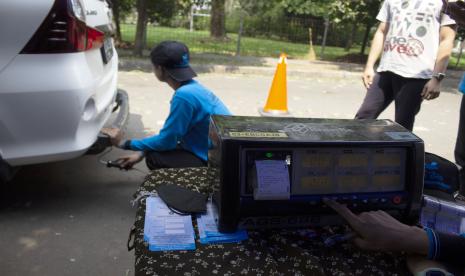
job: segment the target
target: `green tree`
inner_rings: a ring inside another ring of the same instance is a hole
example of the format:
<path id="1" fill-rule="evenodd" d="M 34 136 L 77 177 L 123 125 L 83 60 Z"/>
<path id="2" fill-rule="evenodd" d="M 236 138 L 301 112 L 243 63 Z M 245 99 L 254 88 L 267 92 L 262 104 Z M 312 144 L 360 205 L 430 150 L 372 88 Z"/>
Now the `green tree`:
<path id="1" fill-rule="evenodd" d="M 258 0 L 254 1 L 246 0 L 237 0 L 238 4 L 240 8 L 246 11 L 249 15 L 262 14 L 272 9 L 279 4 L 279 1 L 275 0 Z"/>
<path id="2" fill-rule="evenodd" d="M 288 14 L 299 15 L 310 15 L 318 17 L 324 17 L 327 13 L 328 7 L 331 1 L 319 0 L 280 0 L 280 4 L 285 10 Z"/>
<path id="3" fill-rule="evenodd" d="M 147 22 L 166 22 L 170 20 L 175 14 L 176 10 L 176 2 L 171 0 L 137 0 L 136 5 L 137 15 L 138 13 L 137 21 L 135 41 L 134 49 L 133 54 L 137 56 L 142 56 L 143 50 L 146 46 L 146 40 Z"/>
<path id="4" fill-rule="evenodd" d="M 135 4 L 135 0 L 113 0 L 112 3 L 112 10 L 115 24 L 116 28 L 116 40 L 117 42 L 121 42 L 121 29 L 120 24 L 122 20 L 124 20 L 127 15 L 129 15 Z"/>
<path id="5" fill-rule="evenodd" d="M 151 22 L 166 23 L 171 20 L 176 13 L 177 5 L 176 1 L 170 0 L 150 0 L 147 7 L 148 20 Z"/>
<path id="6" fill-rule="evenodd" d="M 378 13 L 382 0 L 373 0 L 369 1 L 361 0 L 354 0 L 350 1 L 340 0 L 335 0 L 330 3 L 329 10 L 329 14 L 332 21 L 336 23 L 340 23 L 351 24 L 355 29 L 360 24 L 364 27 L 365 31 L 361 50 L 361 54 L 364 55 L 368 41 L 370 33 L 371 28 L 376 24 L 376 14 Z"/>
<path id="7" fill-rule="evenodd" d="M 317 17 L 321 17 L 326 14 L 328 9 L 329 5 L 328 1 L 322 0 L 257 0 L 253 1 L 247 0 L 237 0 L 241 8 L 247 11 L 251 15 L 262 14 L 271 12 L 275 14 L 281 12 L 290 15 L 311 15 Z"/>
<path id="8" fill-rule="evenodd" d="M 177 0 L 176 3 L 177 7 L 177 11 L 183 14 L 188 14 L 190 11 L 192 6 L 194 5 L 199 6 L 203 6 L 208 4 L 211 2 L 208 0 Z"/>

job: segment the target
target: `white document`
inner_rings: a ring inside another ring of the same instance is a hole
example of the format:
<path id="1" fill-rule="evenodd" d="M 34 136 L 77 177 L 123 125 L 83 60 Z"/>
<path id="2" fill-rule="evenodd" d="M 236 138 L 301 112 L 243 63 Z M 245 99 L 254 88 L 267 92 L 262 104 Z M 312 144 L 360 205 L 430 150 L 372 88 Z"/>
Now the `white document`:
<path id="1" fill-rule="evenodd" d="M 144 240 L 149 243 L 149 249 L 152 251 L 179 250 L 191 250 L 195 249 L 195 233 L 192 224 L 192 220 L 191 216 L 182 216 L 171 211 L 159 197 L 148 197 L 146 200 L 146 212 L 144 230 Z"/>
<path id="2" fill-rule="evenodd" d="M 424 198 L 424 204 L 421 211 L 420 224 L 426 227 L 429 227 L 441 232 L 457 235 L 465 234 L 465 206 L 452 202 L 447 201 L 433 197 L 425 195 Z"/>
<path id="3" fill-rule="evenodd" d="M 207 201 L 207 212 L 198 217 L 197 221 L 198 225 L 202 225 L 202 230 L 204 230 L 207 235 L 211 234 L 212 233 L 218 233 L 218 226 L 217 224 L 218 216 L 216 207 L 213 205 L 211 201 Z M 200 224 L 199 223 L 200 220 Z"/>
<path id="4" fill-rule="evenodd" d="M 257 179 L 257 187 L 254 188 L 254 200 L 288 200 L 290 197 L 290 181 L 288 167 L 285 160 L 256 160 L 255 162 Z"/>

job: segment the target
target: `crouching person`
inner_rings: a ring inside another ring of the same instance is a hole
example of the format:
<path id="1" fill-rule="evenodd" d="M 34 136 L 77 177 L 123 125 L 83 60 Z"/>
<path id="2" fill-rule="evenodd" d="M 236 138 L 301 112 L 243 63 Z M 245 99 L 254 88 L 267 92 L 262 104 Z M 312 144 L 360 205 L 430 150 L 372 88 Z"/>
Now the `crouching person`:
<path id="1" fill-rule="evenodd" d="M 211 115 L 230 115 L 229 111 L 219 98 L 193 78 L 197 76 L 189 64 L 189 50 L 183 43 L 172 41 L 164 41 L 157 45 L 151 52 L 151 60 L 156 78 L 160 81 L 166 83 L 175 91 L 171 101 L 169 114 L 159 134 L 141 139 L 122 140 L 122 132 L 118 129 L 108 129 L 104 131 L 111 138 L 112 144 L 123 149 L 137 152 L 117 159 L 119 163 L 124 169 L 129 169 L 145 158 L 148 169 L 191 167 L 198 167 L 205 166 L 207 162 L 208 146 L 208 136 L 209 124 Z"/>

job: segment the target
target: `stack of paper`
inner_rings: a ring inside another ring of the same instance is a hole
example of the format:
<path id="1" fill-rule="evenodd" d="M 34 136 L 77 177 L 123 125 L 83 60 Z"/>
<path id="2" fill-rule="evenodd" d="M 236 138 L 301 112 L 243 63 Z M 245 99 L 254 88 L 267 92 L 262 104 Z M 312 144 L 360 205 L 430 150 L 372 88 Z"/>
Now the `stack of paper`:
<path id="1" fill-rule="evenodd" d="M 148 197 L 146 200 L 146 209 L 144 231 L 144 239 L 149 245 L 149 250 L 154 251 L 183 250 L 195 250 L 195 233 L 192 224 L 192 220 L 191 216 L 185 216 L 177 214 L 171 211 L 163 201 L 158 197 Z"/>
<path id="2" fill-rule="evenodd" d="M 465 206 L 456 203 L 443 200 L 429 196 L 424 195 L 424 205 L 422 208 L 420 222 L 423 226 L 431 228 L 441 232 L 459 235 L 465 233 Z"/>
<path id="3" fill-rule="evenodd" d="M 255 162 L 257 179 L 257 185 L 254 189 L 254 200 L 288 200 L 290 197 L 290 181 L 288 167 L 285 160 L 256 160 Z"/>
<path id="4" fill-rule="evenodd" d="M 210 202 L 207 203 L 207 212 L 197 217 L 197 221 L 200 239 L 201 244 L 220 243 L 228 243 L 239 242 L 248 239 L 247 231 L 243 230 L 240 230 L 233 233 L 222 233 L 218 231 L 217 218 L 218 218 L 217 211 L 214 205 Z"/>

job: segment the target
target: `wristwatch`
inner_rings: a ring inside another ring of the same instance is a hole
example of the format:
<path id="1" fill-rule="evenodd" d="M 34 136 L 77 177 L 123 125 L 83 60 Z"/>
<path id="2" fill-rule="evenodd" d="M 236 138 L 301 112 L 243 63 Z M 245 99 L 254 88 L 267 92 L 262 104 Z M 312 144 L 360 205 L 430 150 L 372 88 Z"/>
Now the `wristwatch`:
<path id="1" fill-rule="evenodd" d="M 443 73 L 435 73 L 437 74 L 433 74 L 433 77 L 440 82 L 441 81 L 447 76 Z"/>
<path id="2" fill-rule="evenodd" d="M 419 272 L 414 273 L 414 276 L 453 276 L 453 274 L 441 268 L 438 268 L 434 267 L 432 268 L 427 268 Z"/>

